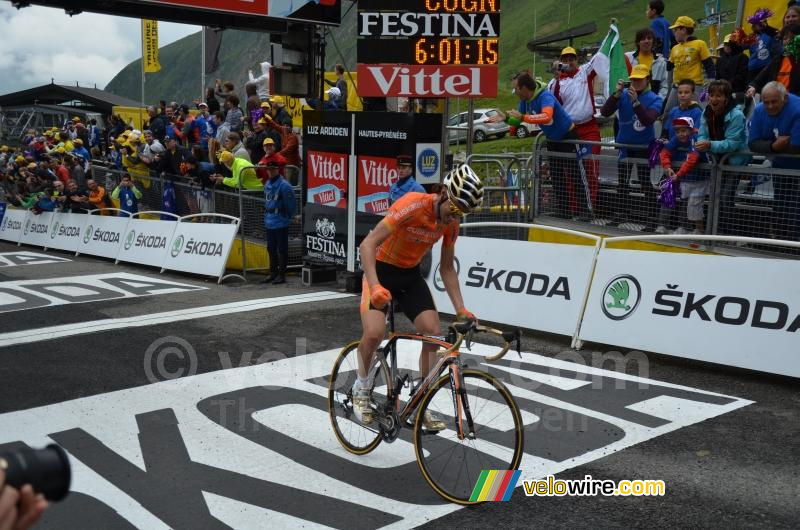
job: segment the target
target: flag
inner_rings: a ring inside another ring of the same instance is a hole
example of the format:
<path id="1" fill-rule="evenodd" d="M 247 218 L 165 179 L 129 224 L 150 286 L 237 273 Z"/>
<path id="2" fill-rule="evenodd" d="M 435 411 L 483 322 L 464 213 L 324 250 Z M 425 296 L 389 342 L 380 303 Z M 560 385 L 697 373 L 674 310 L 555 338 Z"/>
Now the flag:
<path id="1" fill-rule="evenodd" d="M 610 87 L 615 87 L 619 80 L 628 81 L 628 73 L 623 50 L 621 44 L 620 35 L 615 22 L 612 22 L 608 33 L 602 43 L 597 53 L 595 68 L 598 72 L 608 73 L 600 76 L 604 78 L 604 96 L 608 97 L 611 92 Z"/>
<path id="2" fill-rule="evenodd" d="M 204 59 L 205 69 L 205 74 L 210 74 L 216 71 L 220 66 L 218 57 L 221 45 L 222 37 L 222 30 L 206 27 L 202 34 L 205 41 L 205 55 Z"/>
<path id="3" fill-rule="evenodd" d="M 158 55 L 159 50 L 158 41 L 158 22 L 155 20 L 150 20 L 142 19 L 142 51 L 144 66 L 144 72 L 151 73 L 160 71 L 161 67 Z"/>

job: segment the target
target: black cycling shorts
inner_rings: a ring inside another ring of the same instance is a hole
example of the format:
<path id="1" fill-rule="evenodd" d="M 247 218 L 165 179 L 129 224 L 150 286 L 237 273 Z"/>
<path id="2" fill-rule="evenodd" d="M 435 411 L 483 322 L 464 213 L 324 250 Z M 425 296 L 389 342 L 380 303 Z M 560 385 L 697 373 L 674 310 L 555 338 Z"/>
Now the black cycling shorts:
<path id="1" fill-rule="evenodd" d="M 393 300 L 398 301 L 403 312 L 412 323 L 419 314 L 427 310 L 437 310 L 429 289 L 420 271 L 419 266 L 411 268 L 402 268 L 376 260 L 376 271 L 379 283 L 391 293 Z M 362 293 L 362 310 L 379 310 L 369 302 L 370 298 L 369 288 L 364 278 Z M 389 304 L 380 311 L 387 312 Z"/>

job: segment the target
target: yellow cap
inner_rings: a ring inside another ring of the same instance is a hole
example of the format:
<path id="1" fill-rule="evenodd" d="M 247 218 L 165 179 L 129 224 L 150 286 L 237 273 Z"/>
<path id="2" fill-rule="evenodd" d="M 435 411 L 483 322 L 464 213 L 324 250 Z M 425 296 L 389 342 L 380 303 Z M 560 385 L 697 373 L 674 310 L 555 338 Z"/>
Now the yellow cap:
<path id="1" fill-rule="evenodd" d="M 731 40 L 732 34 L 726 34 L 723 40 L 723 44 L 726 44 L 730 42 Z"/>
<path id="2" fill-rule="evenodd" d="M 560 56 L 571 55 L 573 55 L 577 56 L 577 54 L 576 50 L 572 47 L 569 46 L 562 49 Z"/>
<path id="3" fill-rule="evenodd" d="M 642 64 L 638 64 L 633 67 L 631 72 L 629 76 L 630 79 L 644 79 L 650 75 L 650 68 L 647 66 Z"/>
<path id="4" fill-rule="evenodd" d="M 270 103 L 281 104 L 285 104 L 285 100 L 283 96 L 277 95 L 271 97 L 270 101 L 272 102 Z"/>
<path id="5" fill-rule="evenodd" d="M 267 139 L 266 137 L 262 143 L 262 145 L 267 145 L 271 144 L 274 145 L 275 143 L 273 139 L 268 137 Z"/>
<path id="6" fill-rule="evenodd" d="M 76 145 L 81 146 L 83 145 L 83 140 L 79 139 L 77 139 L 72 142 Z"/>
<path id="7" fill-rule="evenodd" d="M 234 154 L 229 151 L 225 150 L 223 151 L 222 151 L 218 158 L 221 163 L 226 164 L 232 164 L 234 160 Z"/>
<path id="8" fill-rule="evenodd" d="M 62 154 L 66 152 L 64 147 L 58 147 L 56 150 L 57 153 Z"/>
<path id="9" fill-rule="evenodd" d="M 269 102 L 265 101 L 260 104 L 261 109 L 262 108 L 271 108 L 271 106 Z"/>
<path id="10" fill-rule="evenodd" d="M 0 146 L 0 151 L 5 152 L 9 151 L 8 150 L 8 146 L 4 145 L 2 146 Z"/>
<path id="11" fill-rule="evenodd" d="M 37 164 L 32 162 L 27 165 L 27 169 L 36 169 L 38 167 Z"/>
<path id="12" fill-rule="evenodd" d="M 17 163 L 21 163 L 25 161 L 25 159 L 24 157 L 20 155 L 15 158 L 15 162 Z"/>
<path id="13" fill-rule="evenodd" d="M 679 27 L 691 28 L 695 28 L 695 21 L 691 18 L 687 16 L 679 16 L 675 21 L 673 25 L 669 26 L 669 29 L 675 29 Z"/>
<path id="14" fill-rule="evenodd" d="M 81 120 L 81 118 L 76 116 L 72 118 L 72 121 L 75 122 L 80 122 Z"/>

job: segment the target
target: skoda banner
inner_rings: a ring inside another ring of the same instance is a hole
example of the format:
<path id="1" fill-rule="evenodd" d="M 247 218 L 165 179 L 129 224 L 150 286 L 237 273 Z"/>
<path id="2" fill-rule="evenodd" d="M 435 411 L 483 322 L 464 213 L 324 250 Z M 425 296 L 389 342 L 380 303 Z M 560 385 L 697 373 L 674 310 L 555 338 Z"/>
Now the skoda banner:
<path id="1" fill-rule="evenodd" d="M 124 217 L 96 215 L 86 215 L 87 219 L 80 238 L 78 250 L 79 253 L 114 259 L 118 256 L 121 242 L 126 234 L 126 227 L 129 221 L 129 217 Z"/>
<path id="2" fill-rule="evenodd" d="M 167 269 L 217 277 L 223 273 L 232 244 L 237 232 L 237 227 L 236 223 L 222 224 L 208 224 L 185 222 L 178 222 L 171 240 L 167 248 L 167 252 L 163 267 Z"/>
<path id="3" fill-rule="evenodd" d="M 54 213 L 49 232 L 49 237 L 46 246 L 47 248 L 73 252 L 77 250 L 83 235 L 83 229 L 89 216 L 84 214 L 64 213 Z"/>
<path id="4" fill-rule="evenodd" d="M 785 260 L 605 249 L 599 255 L 579 339 L 791 376 L 800 378 L 800 284 L 796 280 L 800 271 L 797 261 Z"/>
<path id="5" fill-rule="evenodd" d="M 0 222 L 0 239 L 14 243 L 19 243 L 22 235 L 26 220 L 28 216 L 28 211 L 10 208 L 6 208 L 5 214 Z"/>
<path id="6" fill-rule="evenodd" d="M 164 222 L 134 218 L 129 221 L 119 247 L 118 261 L 122 261 L 147 265 L 158 267 L 162 267 L 177 224 L 176 222 Z"/>
<path id="7" fill-rule="evenodd" d="M 455 265 L 466 308 L 473 312 L 479 319 L 571 336 L 575 331 L 580 318 L 583 299 L 591 277 L 594 246 L 571 245 L 502 240 L 472 237 L 459 237 L 457 241 Z M 431 269 L 427 281 L 439 311 L 455 314 L 440 274 L 441 241 L 433 247 Z"/>
<path id="8" fill-rule="evenodd" d="M 54 215 L 53 212 L 45 212 L 37 215 L 32 212 L 25 219 L 23 226 L 20 242 L 24 244 L 43 248 L 48 246 L 50 240 L 49 235 L 49 231 L 52 219 Z"/>

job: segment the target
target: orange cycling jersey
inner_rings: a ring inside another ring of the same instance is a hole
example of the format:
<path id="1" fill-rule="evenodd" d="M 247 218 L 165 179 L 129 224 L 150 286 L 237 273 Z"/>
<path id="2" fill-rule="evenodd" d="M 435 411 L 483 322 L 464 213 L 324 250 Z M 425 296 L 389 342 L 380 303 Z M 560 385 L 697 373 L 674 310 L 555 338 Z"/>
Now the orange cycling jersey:
<path id="1" fill-rule="evenodd" d="M 448 224 L 437 223 L 437 210 L 439 195 L 409 192 L 392 205 L 387 214 L 381 222 L 390 229 L 391 235 L 378 246 L 376 260 L 402 268 L 411 268 L 417 265 L 425 254 L 444 235 L 443 245 L 447 247 L 453 247 L 458 236 L 459 224 L 458 220 Z"/>

